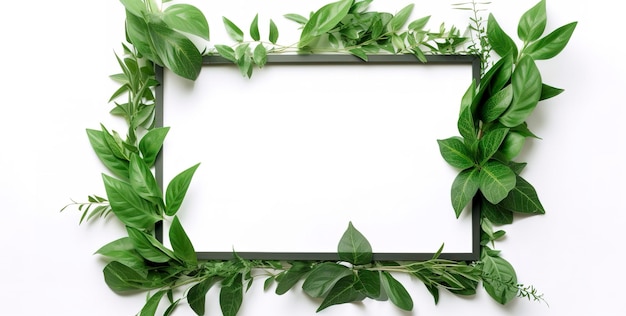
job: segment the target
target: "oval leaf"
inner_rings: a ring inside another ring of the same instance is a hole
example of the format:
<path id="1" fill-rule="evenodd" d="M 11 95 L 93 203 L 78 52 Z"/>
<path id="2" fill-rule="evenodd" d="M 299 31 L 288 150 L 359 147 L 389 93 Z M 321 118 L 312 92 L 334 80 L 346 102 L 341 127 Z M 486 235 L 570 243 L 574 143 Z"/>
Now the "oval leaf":
<path id="1" fill-rule="evenodd" d="M 202 63 L 202 56 L 194 44 L 186 37 L 170 28 L 164 23 L 154 23 L 148 22 L 148 28 L 149 34 L 155 50 L 157 54 L 162 61 L 163 65 L 178 75 L 186 79 L 195 80 L 198 76 L 200 72 Z"/>
<path id="2" fill-rule="evenodd" d="M 350 222 L 348 228 L 344 233 L 338 245 L 338 254 L 340 259 L 356 265 L 366 264 L 371 262 L 373 257 L 371 244 L 367 240 Z"/>
<path id="3" fill-rule="evenodd" d="M 458 174 L 453 182 L 451 190 L 451 200 L 457 219 L 462 212 L 470 202 L 476 194 L 479 188 L 479 178 L 478 180 L 479 171 L 476 167 L 471 169 L 463 170 Z"/>
<path id="4" fill-rule="evenodd" d="M 171 224 L 169 231 L 169 237 L 171 245 L 175 255 L 189 266 L 193 267 L 197 265 L 197 256 L 192 243 L 182 226 L 178 217 L 175 215 Z"/>
<path id="5" fill-rule="evenodd" d="M 439 146 L 440 152 L 445 161 L 449 163 L 452 166 L 460 169 L 464 169 L 469 168 L 475 165 L 475 163 L 470 152 L 467 148 L 460 137 L 452 137 L 444 140 L 437 140 Z"/>
<path id="6" fill-rule="evenodd" d="M 525 56 L 520 60 L 513 73 L 511 80 L 513 92 L 513 100 L 510 106 L 499 119 L 502 124 L 508 127 L 514 127 L 523 123 L 530 115 L 537 105 L 541 96 L 542 90 L 542 81 L 540 73 L 533 59 L 529 56 Z"/>
<path id="7" fill-rule="evenodd" d="M 200 164 L 196 164 L 177 175 L 172 179 L 168 185 L 166 192 L 166 211 L 165 211 L 168 216 L 173 216 L 179 209 L 183 201 L 193 176 L 199 165 Z"/>
<path id="8" fill-rule="evenodd" d="M 318 312 L 330 306 L 335 305 L 364 300 L 365 296 L 357 290 L 355 288 L 355 280 L 354 276 L 350 275 L 343 278 L 338 281 L 330 291 L 322 302 L 316 312 Z"/>
<path id="9" fill-rule="evenodd" d="M 345 266 L 331 262 L 327 262 L 317 265 L 306 278 L 303 284 L 302 288 L 309 296 L 317 298 L 318 297 L 324 297 L 332 289 L 336 282 L 344 277 L 352 275 L 352 271 Z"/>
<path id="10" fill-rule="evenodd" d="M 258 14 L 256 14 L 250 26 L 250 34 L 251 38 L 255 41 L 259 41 L 260 39 L 260 35 L 258 23 Z"/>
<path id="11" fill-rule="evenodd" d="M 226 17 L 222 17 L 224 25 L 226 29 L 227 33 L 231 38 L 232 39 L 237 42 L 243 42 L 243 32 L 240 28 L 227 18 Z"/>
<path id="12" fill-rule="evenodd" d="M 497 204 L 504 199 L 515 186 L 516 184 L 516 175 L 510 168 L 496 161 L 489 161 L 482 166 L 479 175 L 479 187 L 484 197 L 493 204 Z"/>
<path id="13" fill-rule="evenodd" d="M 513 267 L 509 262 L 498 256 L 492 256 L 484 252 L 482 259 L 483 263 L 482 270 L 483 270 L 482 274 L 483 286 L 490 296 L 495 300 L 501 304 L 506 304 L 516 297 L 518 292 L 516 274 Z"/>
<path id="14" fill-rule="evenodd" d="M 151 228 L 154 224 L 162 218 L 156 215 L 156 211 L 150 203 L 139 196 L 128 183 L 127 183 L 104 174 L 102 174 L 104 184 L 112 211 L 122 223 L 128 226 L 143 229 Z"/>
<path id="15" fill-rule="evenodd" d="M 497 22 L 495 18 L 492 14 L 489 14 L 487 28 L 487 38 L 493 49 L 499 56 L 503 57 L 511 53 L 513 56 L 517 56 L 518 52 L 517 47 L 512 39 L 505 33 Z"/>
<path id="16" fill-rule="evenodd" d="M 547 21 L 546 6 L 546 0 L 542 0 L 532 8 L 524 13 L 520 19 L 518 26 L 518 34 L 519 38 L 525 42 L 530 42 L 535 40 L 539 38 L 543 33 L 545 29 Z"/>
<path id="17" fill-rule="evenodd" d="M 198 8 L 188 4 L 175 4 L 170 6 L 169 6 L 164 10 L 163 15 L 164 22 L 173 29 L 195 35 L 206 40 L 210 40 L 209 26 L 205 16 Z"/>
<path id="18" fill-rule="evenodd" d="M 314 38 L 331 30 L 346 16 L 349 11 L 352 4 L 353 0 L 343 0 L 331 3 L 324 6 L 314 13 L 305 25 L 302 31 L 298 45 L 299 49 L 308 45 Z"/>
<path id="19" fill-rule="evenodd" d="M 141 139 L 138 146 L 139 150 L 142 155 L 144 161 L 150 168 L 154 165 L 156 158 L 162 147 L 164 140 L 166 136 L 169 131 L 169 127 L 162 127 L 158 128 L 154 128 L 147 132 Z"/>
<path id="20" fill-rule="evenodd" d="M 410 295 L 403 285 L 393 277 L 389 272 L 383 271 L 381 274 L 381 280 L 382 286 L 385 290 L 388 296 L 392 303 L 401 309 L 408 311 L 411 311 L 413 308 L 413 303 L 412 299 Z"/>
<path id="21" fill-rule="evenodd" d="M 545 214 L 545 210 L 542 205 L 534 188 L 531 184 L 521 177 L 517 175 L 516 186 L 509 194 L 499 205 L 511 211 L 520 213 L 533 214 Z"/>
<path id="22" fill-rule="evenodd" d="M 270 25 L 269 40 L 272 44 L 276 44 L 279 36 L 279 32 L 277 27 L 275 23 L 271 18 L 270 20 Z"/>
<path id="23" fill-rule="evenodd" d="M 499 118 L 506 110 L 510 105 L 513 99 L 513 89 L 511 85 L 509 85 L 504 88 L 496 93 L 488 99 L 483 106 L 481 115 L 484 122 L 491 122 Z"/>
<path id="24" fill-rule="evenodd" d="M 524 51 L 527 54 L 536 60 L 544 60 L 552 58 L 560 53 L 565 47 L 569 41 L 576 27 L 577 22 L 573 22 L 557 29 L 551 33 L 528 46 Z"/>

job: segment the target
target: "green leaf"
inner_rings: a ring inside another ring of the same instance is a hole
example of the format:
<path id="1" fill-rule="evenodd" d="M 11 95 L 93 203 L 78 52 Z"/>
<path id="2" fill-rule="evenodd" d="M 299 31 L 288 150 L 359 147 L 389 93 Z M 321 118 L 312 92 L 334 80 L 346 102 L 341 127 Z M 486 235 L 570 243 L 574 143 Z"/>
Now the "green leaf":
<path id="1" fill-rule="evenodd" d="M 308 19 L 302 15 L 290 13 L 291 14 L 286 14 L 283 16 L 287 19 L 303 25 L 307 23 L 308 21 Z"/>
<path id="2" fill-rule="evenodd" d="M 348 227 L 341 238 L 338 247 L 338 254 L 340 259 L 356 265 L 366 264 L 371 262 L 373 257 L 371 245 L 363 235 L 350 222 Z"/>
<path id="3" fill-rule="evenodd" d="M 531 184 L 521 177 L 517 175 L 516 185 L 505 199 L 501 201 L 500 205 L 509 210 L 520 213 L 533 214 L 545 214 L 545 210 L 542 205 L 534 188 Z"/>
<path id="4" fill-rule="evenodd" d="M 493 49 L 499 56 L 503 57 L 511 53 L 513 56 L 517 56 L 518 52 L 517 47 L 515 43 L 502 29 L 496 20 L 494 16 L 490 13 L 488 18 L 487 31 L 487 38 Z"/>
<path id="5" fill-rule="evenodd" d="M 355 1 L 350 10 L 350 13 L 364 13 L 372 2 L 374 0 L 362 0 L 360 1 Z"/>
<path id="6" fill-rule="evenodd" d="M 106 142 L 104 132 L 96 130 L 87 129 L 87 133 L 89 141 L 97 156 L 107 169 L 117 176 L 123 179 L 128 179 L 129 173 L 128 169 L 130 164 L 127 160 L 118 158 L 113 152 Z"/>
<path id="7" fill-rule="evenodd" d="M 476 194 L 479 188 L 479 168 L 470 168 L 462 171 L 458 174 L 453 182 L 451 189 L 451 202 L 457 218 L 459 217 L 462 212 Z"/>
<path id="8" fill-rule="evenodd" d="M 476 81 L 472 80 L 471 84 L 470 85 L 464 94 L 461 101 L 461 105 L 460 112 L 462 113 L 467 109 L 465 108 L 471 107 L 473 101 L 476 96 Z M 472 128 L 475 129 L 473 125 L 473 117 L 472 120 Z"/>
<path id="9" fill-rule="evenodd" d="M 538 69 L 533 59 L 528 56 L 524 56 L 518 63 L 513 73 L 511 78 L 513 93 L 513 100 L 510 106 L 499 119 L 502 124 L 508 127 L 514 127 L 523 123 L 530 115 L 538 103 L 541 96 L 542 88 L 542 80 Z"/>
<path id="10" fill-rule="evenodd" d="M 439 146 L 440 152 L 445 161 L 449 163 L 452 166 L 460 169 L 464 169 L 469 168 L 475 165 L 475 163 L 471 153 L 464 143 L 461 138 L 457 137 L 453 137 L 443 140 L 437 140 Z"/>
<path id="11" fill-rule="evenodd" d="M 352 275 L 343 278 L 339 280 L 329 292 L 328 294 L 322 302 L 317 310 L 319 312 L 330 306 L 340 304 L 352 302 L 359 301 L 363 300 L 366 296 L 361 293 L 355 289 L 355 277 Z"/>
<path id="12" fill-rule="evenodd" d="M 255 48 L 253 55 L 253 59 L 256 65 L 260 68 L 261 68 L 266 64 L 267 60 L 267 51 L 263 44 L 259 43 Z"/>
<path id="13" fill-rule="evenodd" d="M 373 299 L 381 299 L 381 279 L 379 273 L 374 271 L 366 270 L 358 270 L 356 277 L 356 280 L 354 284 L 354 288 L 366 296 Z"/>
<path id="14" fill-rule="evenodd" d="M 119 159 L 125 160 L 129 160 L 129 158 L 126 154 L 123 141 L 117 133 L 111 134 L 102 124 L 101 127 L 103 134 L 102 134 L 106 143 L 113 154 L 113 155 Z"/>
<path id="15" fill-rule="evenodd" d="M 357 48 L 353 48 L 355 49 L 350 49 L 349 52 L 353 55 L 363 60 L 364 61 L 368 61 L 368 57 L 366 53 L 363 49 Z"/>
<path id="16" fill-rule="evenodd" d="M 506 110 L 510 105 L 513 99 L 513 90 L 512 85 L 508 85 L 504 88 L 493 95 L 487 100 L 481 109 L 481 115 L 484 122 L 491 122 L 499 118 Z"/>
<path id="17" fill-rule="evenodd" d="M 479 187 L 484 197 L 493 204 L 497 204 L 504 199 L 515 186 L 516 182 L 516 175 L 508 166 L 496 161 L 489 161 L 482 166 L 479 175 Z"/>
<path id="18" fill-rule="evenodd" d="M 428 23 L 431 16 L 429 15 L 413 21 L 410 23 L 409 24 L 408 29 L 415 31 L 419 31 L 423 29 L 427 24 Z"/>
<path id="19" fill-rule="evenodd" d="M 408 19 L 411 14 L 414 7 L 414 4 L 409 4 L 399 11 L 391 20 L 388 25 L 389 31 L 393 32 L 397 32 L 398 31 L 404 26 Z"/>
<path id="20" fill-rule="evenodd" d="M 220 55 L 228 60 L 232 62 L 237 62 L 237 60 L 235 56 L 235 52 L 233 48 L 229 46 L 220 44 L 215 44 L 215 48 Z"/>
<path id="21" fill-rule="evenodd" d="M 140 312 L 140 316 L 154 316 L 155 314 L 159 304 L 162 298 L 167 291 L 159 291 L 150 297 Z"/>
<path id="22" fill-rule="evenodd" d="M 146 288 L 144 285 L 147 281 L 144 276 L 127 266 L 117 261 L 112 261 L 106 265 L 103 271 L 105 282 L 110 289 L 116 292 L 122 292 L 133 291 Z"/>
<path id="23" fill-rule="evenodd" d="M 155 50 L 157 54 L 162 61 L 164 66 L 176 74 L 186 79 L 195 80 L 198 76 L 201 70 L 202 62 L 202 57 L 200 53 L 193 42 L 183 35 L 173 30 L 164 23 L 154 23 L 148 22 L 148 31 Z"/>
<path id="24" fill-rule="evenodd" d="M 96 253 L 123 264 L 131 268 L 138 273 L 144 276 L 147 274 L 147 268 L 144 262 L 144 260 L 135 249 L 129 237 L 123 237 L 107 244 L 96 251 Z"/>
<path id="25" fill-rule="evenodd" d="M 457 126 L 459 132 L 465 139 L 465 144 L 471 144 L 476 142 L 477 138 L 477 132 L 473 115 L 471 107 L 464 107 L 460 114 L 458 119 Z"/>
<path id="26" fill-rule="evenodd" d="M 546 4 L 546 0 L 542 0 L 529 10 L 523 14 L 519 21 L 518 28 L 518 34 L 519 38 L 525 42 L 531 42 L 539 38 L 543 33 L 545 29 L 547 23 Z"/>
<path id="27" fill-rule="evenodd" d="M 127 232 L 132 243 L 137 252 L 144 258 L 149 261 L 156 263 L 164 263 L 169 261 L 175 257 L 173 253 L 152 236 L 144 232 L 132 227 L 127 227 Z"/>
<path id="28" fill-rule="evenodd" d="M 278 284 L 275 291 L 277 295 L 281 295 L 287 292 L 305 275 L 311 271 L 311 265 L 303 262 L 293 262 L 291 267 L 277 280 Z"/>
<path id="29" fill-rule="evenodd" d="M 487 201 L 486 199 L 482 198 L 480 210 L 481 212 L 481 216 L 486 218 L 494 224 L 497 225 L 502 225 L 511 224 L 513 221 L 513 213 L 498 205 L 495 205 Z"/>
<path id="30" fill-rule="evenodd" d="M 314 13 L 305 25 L 302 31 L 298 45 L 299 49 L 306 46 L 318 36 L 327 32 L 336 27 L 339 22 L 346 16 L 354 0 L 341 0 L 336 2 L 330 3 L 324 6 Z"/>
<path id="31" fill-rule="evenodd" d="M 517 285 L 517 278 L 513 267 L 509 262 L 498 256 L 489 255 L 487 251 L 483 251 L 482 262 L 483 262 L 482 269 L 483 270 L 482 274 L 483 286 L 490 296 L 499 303 L 504 305 L 516 297 L 518 292 Z"/>
<path id="32" fill-rule="evenodd" d="M 182 226 L 178 217 L 174 216 L 170 227 L 169 234 L 170 242 L 176 256 L 185 262 L 188 266 L 193 267 L 197 265 L 197 256 L 192 243 Z"/>
<path id="33" fill-rule="evenodd" d="M 157 183 L 155 178 L 147 164 L 136 154 L 132 154 L 129 169 L 129 181 L 131 186 L 135 193 L 136 193 L 141 197 L 156 204 L 162 204 L 162 194 L 158 184 Z"/>
<path id="34" fill-rule="evenodd" d="M 411 311 L 413 308 L 413 303 L 412 299 L 410 295 L 402 284 L 393 277 L 389 272 L 383 271 L 381 274 L 381 279 L 382 287 L 384 288 L 392 303 L 401 309 L 408 311 Z"/>
<path id="35" fill-rule="evenodd" d="M 565 47 L 569 41 L 576 27 L 577 22 L 572 22 L 557 29 L 544 37 L 529 45 L 523 52 L 536 60 L 544 60 L 552 58 L 559 54 Z"/>
<path id="36" fill-rule="evenodd" d="M 491 130 L 485 133 L 485 134 L 480 140 L 478 144 L 479 158 L 479 164 L 483 165 L 488 160 L 493 156 L 500 147 L 500 146 L 509 132 L 509 128 L 496 128 L 498 129 Z"/>
<path id="37" fill-rule="evenodd" d="M 250 34 L 251 38 L 255 41 L 259 41 L 260 40 L 260 36 L 258 22 L 258 14 L 256 14 L 250 26 Z"/>
<path id="38" fill-rule="evenodd" d="M 205 315 L 206 295 L 209 290 L 215 282 L 215 278 L 210 277 L 191 287 L 187 295 L 187 300 L 192 310 L 198 315 Z"/>
<path id="39" fill-rule="evenodd" d="M 188 4 L 174 4 L 166 8 L 163 13 L 163 19 L 166 24 L 173 29 L 198 36 L 206 40 L 210 40 L 209 26 L 205 16 L 198 8 Z"/>
<path id="40" fill-rule="evenodd" d="M 558 95 L 565 91 L 564 90 L 564 89 L 557 88 L 550 86 L 546 84 L 542 84 L 542 90 L 541 94 L 540 101 L 543 100 L 549 99 Z"/>
<path id="41" fill-rule="evenodd" d="M 126 13 L 126 33 L 129 41 L 137 50 L 140 54 L 157 64 L 163 66 L 163 62 L 157 53 L 151 38 L 150 37 L 148 25 L 142 16 L 137 16 L 128 11 Z"/>
<path id="42" fill-rule="evenodd" d="M 180 298 L 175 301 L 171 303 L 165 311 L 163 315 L 164 316 L 169 316 L 173 314 L 173 313 L 176 309 L 181 300 L 181 298 Z"/>
<path id="43" fill-rule="evenodd" d="M 146 12 L 146 7 L 142 0 L 120 0 L 120 1 L 124 6 L 127 11 L 138 17 L 142 17 Z"/>
<path id="44" fill-rule="evenodd" d="M 168 185 L 166 192 L 166 211 L 165 211 L 168 216 L 172 216 L 176 214 L 180 207 L 183 201 L 193 176 L 195 172 L 199 165 L 198 163 L 177 175 L 172 179 Z"/>
<path id="45" fill-rule="evenodd" d="M 232 39 L 237 42 L 243 42 L 243 32 L 240 28 L 227 18 L 226 17 L 222 17 L 223 22 L 226 29 L 227 33 L 231 38 Z"/>
<path id="46" fill-rule="evenodd" d="M 139 142 L 138 148 L 142 155 L 144 163 L 150 167 L 154 165 L 157 156 L 161 149 L 166 136 L 169 131 L 169 127 L 161 127 L 159 128 L 154 128 L 149 131 L 143 136 Z"/>
<path id="47" fill-rule="evenodd" d="M 526 136 L 516 132 L 511 131 L 506 137 L 503 142 L 499 150 L 505 160 L 509 161 L 513 159 L 520 153 L 523 148 L 525 142 Z"/>
<path id="48" fill-rule="evenodd" d="M 130 184 L 106 175 L 102 174 L 105 188 L 110 205 L 113 212 L 119 220 L 127 226 L 143 229 L 151 228 L 154 224 L 162 218 L 156 215 L 156 211 L 152 205 L 147 201 L 141 198 L 133 189 Z"/>
<path id="49" fill-rule="evenodd" d="M 276 44 L 279 36 L 279 31 L 276 25 L 272 19 L 270 19 L 270 25 L 269 40 L 272 44 Z"/>
<path id="50" fill-rule="evenodd" d="M 331 262 L 326 262 L 318 265 L 309 273 L 304 282 L 302 288 L 309 296 L 317 298 L 326 296 L 331 289 L 335 284 L 338 281 L 344 277 L 349 276 L 353 274 L 351 270 L 345 266 Z"/>
<path id="51" fill-rule="evenodd" d="M 239 310 L 243 300 L 243 287 L 242 274 L 238 272 L 234 277 L 226 286 L 222 286 L 219 297 L 220 306 L 223 316 L 236 316 Z"/>

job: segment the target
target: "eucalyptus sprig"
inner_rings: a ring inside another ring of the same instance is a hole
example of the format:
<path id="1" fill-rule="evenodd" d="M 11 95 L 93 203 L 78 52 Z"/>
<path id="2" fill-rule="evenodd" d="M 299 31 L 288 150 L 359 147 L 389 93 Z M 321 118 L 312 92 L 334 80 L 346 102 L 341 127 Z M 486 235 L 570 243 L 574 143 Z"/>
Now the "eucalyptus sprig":
<path id="1" fill-rule="evenodd" d="M 160 65 L 187 79 L 195 80 L 200 72 L 203 55 L 216 53 L 236 64 L 244 75 L 250 77 L 254 65 L 264 67 L 268 55 L 294 48 L 301 53 L 337 52 L 350 53 L 366 61 L 369 53 L 412 54 L 423 61 L 425 54 L 454 53 L 465 40 L 456 28 L 442 25 L 436 33 L 424 29 L 430 16 L 408 22 L 414 5 L 408 5 L 395 14 L 367 11 L 372 0 L 342 0 L 325 5 L 307 17 L 292 13 L 285 16 L 303 27 L 297 44 L 282 46 L 277 43 L 279 33 L 273 21 L 269 21 L 268 41 L 262 41 L 257 14 L 249 27 L 251 41 L 247 41 L 241 28 L 224 16 L 223 23 L 235 45 L 218 45 L 201 53 L 188 36 L 209 37 L 208 23 L 201 11 L 191 5 L 158 3 L 154 0 L 121 0 L 126 10 L 126 31 L 128 43 L 123 45 L 123 54 L 116 57 L 122 72 L 111 77 L 121 85 L 109 100 L 115 104 L 111 114 L 123 117 L 129 127 L 125 137 L 104 127 L 87 130 L 89 140 L 97 156 L 110 173 L 102 175 L 107 198 L 92 194 L 84 203 L 70 203 L 84 213 L 79 222 L 112 214 L 126 227 L 127 236 L 104 245 L 95 252 L 109 260 L 103 271 L 105 282 L 113 291 L 122 293 L 144 291 L 150 293 L 139 315 L 154 315 L 162 301 L 168 301 L 164 315 L 171 315 L 183 299 L 197 315 L 205 315 L 206 294 L 214 286 L 220 286 L 219 303 L 224 316 L 234 316 L 239 312 L 245 294 L 256 278 L 265 277 L 264 288 L 275 286 L 275 294 L 282 295 L 301 282 L 304 293 L 321 301 L 318 311 L 334 305 L 370 299 L 390 301 L 401 310 L 413 310 L 413 299 L 395 275 L 406 274 L 421 280 L 437 304 L 440 289 L 459 295 L 474 295 L 480 283 L 493 299 L 504 305 L 517 296 L 544 300 L 534 287 L 519 284 L 514 267 L 501 256 L 494 244 L 506 233 L 493 227 L 512 223 L 514 213 L 541 214 L 545 211 L 533 186 L 520 175 L 527 164 L 514 161 L 528 137 L 537 138 L 528 128 L 526 122 L 540 101 L 556 96 L 564 90 L 544 84 L 535 61 L 554 57 L 564 49 L 576 26 L 575 22 L 561 27 L 544 36 L 547 18 L 545 0 L 541 1 L 521 16 L 518 28 L 519 47 L 490 14 L 485 28 L 482 19 L 477 18 L 476 1 L 471 2 L 475 16 L 470 20 L 478 37 L 473 39 L 469 53 L 481 53 L 484 66 L 492 51 L 501 57 L 482 76 L 480 82 L 472 82 L 461 101 L 458 129 L 460 135 L 438 141 L 442 158 L 460 171 L 451 186 L 451 205 L 457 217 L 473 202 L 481 213 L 481 257 L 477 262 L 458 262 L 439 258 L 442 248 L 429 260 L 418 262 L 375 262 L 370 242 L 350 223 L 339 241 L 336 261 L 272 261 L 243 259 L 234 252 L 231 261 L 198 260 L 193 245 L 177 215 L 199 163 L 183 171 L 171 180 L 163 192 L 151 170 L 170 128 L 154 126 L 154 90 L 157 84 L 153 65 Z M 169 221 L 168 235 L 171 246 L 167 247 L 154 237 L 155 223 Z"/>

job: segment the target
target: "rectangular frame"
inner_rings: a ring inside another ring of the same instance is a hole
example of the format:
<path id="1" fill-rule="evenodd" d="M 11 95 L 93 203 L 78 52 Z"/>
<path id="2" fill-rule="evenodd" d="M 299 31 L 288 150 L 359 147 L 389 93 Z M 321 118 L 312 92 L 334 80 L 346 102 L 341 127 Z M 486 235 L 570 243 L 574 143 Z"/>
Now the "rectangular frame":
<path id="1" fill-rule="evenodd" d="M 280 66 L 293 67 L 362 65 L 381 65 L 385 66 L 400 65 L 404 66 L 417 65 L 425 66 L 444 65 L 466 65 L 471 67 L 471 78 L 467 78 L 467 84 L 472 80 L 480 81 L 480 60 L 478 56 L 462 55 L 441 55 L 427 56 L 427 63 L 421 63 L 412 55 L 371 55 L 366 62 L 352 55 L 319 54 L 311 55 L 269 55 L 266 67 Z M 338 260 L 336 252 L 265 251 L 260 249 L 256 251 L 237 251 L 238 256 L 248 259 L 273 260 Z M 471 212 L 471 216 L 468 220 L 471 224 L 471 251 L 455 252 L 443 252 L 439 258 L 460 261 L 470 261 L 479 259 L 480 247 L 480 220 L 479 209 L 474 201 Z M 419 261 L 431 259 L 434 252 L 397 252 L 377 251 L 375 246 L 374 260 L 404 260 Z M 163 68 L 156 67 L 157 79 L 161 84 L 156 91 L 156 126 L 161 127 L 164 123 L 164 95 L 165 77 Z M 227 260 L 233 257 L 232 251 L 198 251 L 198 258 L 202 260 Z M 240 73 L 231 62 L 219 56 L 205 57 L 203 67 L 220 66 L 231 67 L 230 71 Z M 163 171 L 164 165 L 163 152 L 157 157 L 156 168 L 157 180 L 163 189 Z M 156 230 L 157 239 L 163 240 L 163 228 L 162 223 L 158 223 Z M 450 120 L 456 128 L 456 117 L 451 117 Z M 339 231 L 337 236 L 336 243 L 343 232 Z M 168 147 L 167 142 L 162 150 L 166 152 Z M 262 79 L 252 77 L 251 81 Z M 194 87 L 194 89 L 201 89 L 201 87 Z M 453 214 L 451 207 L 449 213 Z M 449 204 L 449 198 L 445 201 Z"/>

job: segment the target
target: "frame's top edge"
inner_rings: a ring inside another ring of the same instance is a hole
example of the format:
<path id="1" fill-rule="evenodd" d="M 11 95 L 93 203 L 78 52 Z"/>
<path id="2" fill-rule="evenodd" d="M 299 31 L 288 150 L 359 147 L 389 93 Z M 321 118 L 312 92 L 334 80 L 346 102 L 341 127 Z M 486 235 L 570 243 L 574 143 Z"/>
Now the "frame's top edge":
<path id="1" fill-rule="evenodd" d="M 415 55 L 409 54 L 383 54 L 367 55 L 368 59 L 366 62 L 360 58 L 350 54 L 333 54 L 328 53 L 324 54 L 272 54 L 268 55 L 267 64 L 296 64 L 319 63 L 375 63 L 391 64 L 396 63 L 422 63 Z M 425 55 L 427 63 L 431 63 L 435 64 L 444 63 L 450 64 L 461 63 L 468 64 L 474 62 L 481 57 L 476 55 L 460 54 L 447 54 L 445 55 Z M 213 55 L 204 57 L 203 62 L 206 65 L 211 65 L 232 64 L 232 62 L 220 56 Z"/>

